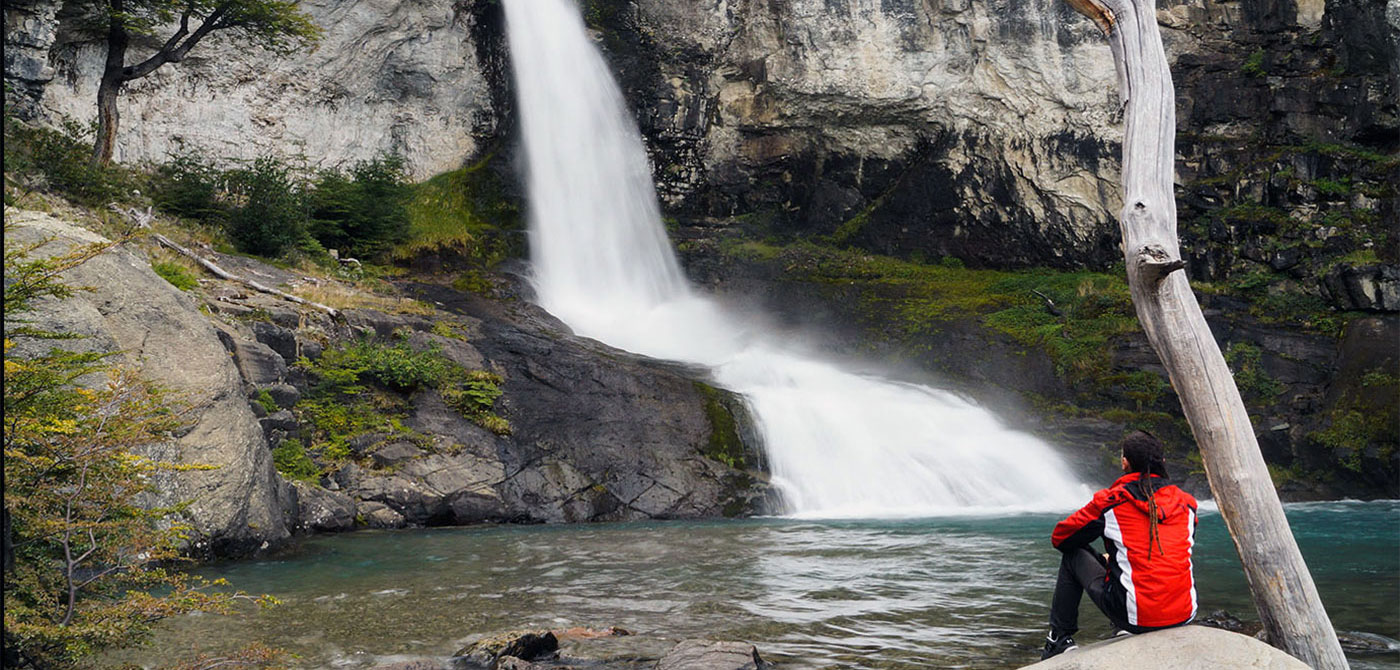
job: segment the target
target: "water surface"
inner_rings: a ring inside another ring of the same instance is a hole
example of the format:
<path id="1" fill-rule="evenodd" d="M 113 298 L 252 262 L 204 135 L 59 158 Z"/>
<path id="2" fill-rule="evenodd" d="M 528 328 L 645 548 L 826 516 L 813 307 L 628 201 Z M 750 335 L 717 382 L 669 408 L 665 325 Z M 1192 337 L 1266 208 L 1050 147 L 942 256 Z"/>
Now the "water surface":
<path id="1" fill-rule="evenodd" d="M 163 627 L 156 648 L 134 657 L 145 662 L 257 640 L 298 653 L 300 667 L 365 667 L 404 657 L 449 656 L 475 634 L 525 627 L 621 626 L 634 632 L 673 639 L 696 636 L 750 641 L 785 668 L 1004 668 L 1036 660 L 1058 557 L 1047 541 L 1056 514 L 888 521 L 828 521 L 771 519 L 741 521 L 496 527 L 357 533 L 311 539 L 295 554 L 282 559 L 226 564 L 206 570 L 248 591 L 273 593 L 285 602 L 276 609 L 227 617 L 186 617 Z M 1400 502 L 1290 505 L 1287 514 L 1337 628 L 1400 638 Z M 1253 615 L 1242 573 L 1219 515 L 1202 513 L 1196 562 L 1202 613 L 1222 608 L 1248 619 Z M 1083 610 L 1081 641 L 1108 635 L 1109 629 L 1086 600 Z M 1354 667 L 1400 667 L 1400 650 L 1376 656 L 1353 657 Z"/>

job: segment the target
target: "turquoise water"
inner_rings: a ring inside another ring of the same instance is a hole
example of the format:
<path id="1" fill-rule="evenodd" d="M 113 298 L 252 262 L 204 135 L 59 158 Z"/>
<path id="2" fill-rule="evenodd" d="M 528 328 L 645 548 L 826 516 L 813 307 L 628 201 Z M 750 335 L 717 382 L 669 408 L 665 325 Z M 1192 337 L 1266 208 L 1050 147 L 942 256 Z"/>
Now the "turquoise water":
<path id="1" fill-rule="evenodd" d="M 616 626 L 660 638 L 705 637 L 753 641 L 765 656 L 789 668 L 1012 668 L 1036 660 L 1058 557 L 1047 540 L 1057 514 L 1010 517 L 828 522 L 780 519 L 569 526 L 505 526 L 348 534 L 314 538 L 285 558 L 226 564 L 205 570 L 209 577 L 225 577 L 243 590 L 276 594 L 285 604 L 272 610 L 224 617 L 185 617 L 164 625 L 153 647 L 118 659 L 151 663 L 257 640 L 295 652 L 301 667 L 363 667 L 410 657 L 449 656 L 474 634 L 525 627 Z M 1290 521 L 1337 629 L 1400 638 L 1400 501 L 1371 503 L 1319 503 L 1289 506 Z M 1243 576 L 1219 515 L 1202 513 L 1196 559 L 1201 613 L 1223 608 L 1243 619 L 1254 618 Z M 1082 642 L 1111 632 L 1086 600 L 1082 613 Z M 1352 657 L 1354 667 L 1400 667 L 1400 651 Z"/>

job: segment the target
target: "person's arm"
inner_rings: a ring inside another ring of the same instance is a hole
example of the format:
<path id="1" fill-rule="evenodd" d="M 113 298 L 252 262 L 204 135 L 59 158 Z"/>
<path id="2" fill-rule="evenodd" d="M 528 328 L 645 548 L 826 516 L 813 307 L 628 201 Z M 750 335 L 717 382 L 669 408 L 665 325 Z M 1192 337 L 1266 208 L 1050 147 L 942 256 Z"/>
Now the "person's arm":
<path id="1" fill-rule="evenodd" d="M 1104 529 L 1103 512 L 1117 503 L 1120 496 L 1117 492 L 1107 489 L 1097 492 L 1089 503 L 1057 524 L 1052 533 L 1052 545 L 1064 553 L 1084 546 L 1101 536 Z"/>

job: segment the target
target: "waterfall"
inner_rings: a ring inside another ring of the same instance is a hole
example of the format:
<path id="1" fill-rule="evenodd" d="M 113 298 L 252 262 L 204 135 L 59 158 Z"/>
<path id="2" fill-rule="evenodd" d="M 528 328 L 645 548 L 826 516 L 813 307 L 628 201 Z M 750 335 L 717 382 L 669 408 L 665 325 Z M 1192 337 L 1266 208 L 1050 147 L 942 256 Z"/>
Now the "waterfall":
<path id="1" fill-rule="evenodd" d="M 668 243 L 642 139 L 603 57 L 589 37 L 578 8 L 569 0 L 504 0 L 525 150 L 531 255 L 539 304 L 582 335 L 639 354 L 709 366 L 716 384 L 742 395 L 756 420 L 775 480 L 793 514 L 826 517 L 889 517 L 1067 508 L 1082 502 L 1088 492 L 1048 445 L 1029 435 L 1005 428 L 991 413 L 949 392 L 847 372 L 831 363 L 800 354 L 742 322 L 690 288 Z"/>

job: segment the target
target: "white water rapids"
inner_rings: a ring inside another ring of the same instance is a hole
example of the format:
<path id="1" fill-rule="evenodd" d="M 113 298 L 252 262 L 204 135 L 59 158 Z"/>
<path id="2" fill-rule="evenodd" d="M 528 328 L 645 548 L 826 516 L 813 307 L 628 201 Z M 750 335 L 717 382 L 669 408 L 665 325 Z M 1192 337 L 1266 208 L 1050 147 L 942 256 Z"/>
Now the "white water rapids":
<path id="1" fill-rule="evenodd" d="M 639 354 L 708 366 L 716 384 L 743 395 L 756 420 L 773 474 L 792 514 L 817 517 L 881 517 L 1010 512 L 1074 507 L 1088 492 L 1047 444 L 1029 435 L 1005 428 L 992 414 L 949 392 L 850 373 L 832 364 L 803 355 L 750 328 L 690 288 L 668 243 L 641 137 L 603 57 L 590 38 L 572 0 L 504 0 L 526 157 L 531 252 L 539 303 L 581 335 Z"/>

